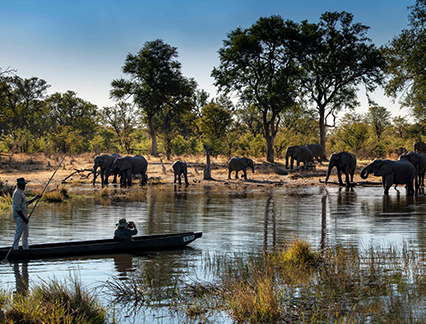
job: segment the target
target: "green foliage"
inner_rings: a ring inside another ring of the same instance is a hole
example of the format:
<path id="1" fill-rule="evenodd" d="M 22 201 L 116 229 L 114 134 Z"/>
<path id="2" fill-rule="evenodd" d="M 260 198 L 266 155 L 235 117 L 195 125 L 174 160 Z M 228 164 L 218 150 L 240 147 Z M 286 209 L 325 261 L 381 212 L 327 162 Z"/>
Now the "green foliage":
<path id="1" fill-rule="evenodd" d="M 163 119 L 166 107 L 174 111 L 182 108 L 188 100 L 190 101 L 193 97 L 195 89 L 195 81 L 184 77 L 181 72 L 181 65 L 176 59 L 178 55 L 177 48 L 164 43 L 161 39 L 157 40 L 146 42 L 140 51 L 135 55 L 129 53 L 126 58 L 125 63 L 122 69 L 125 74 L 129 75 L 130 81 L 123 78 L 113 80 L 112 83 L 111 97 L 121 100 L 131 97 L 136 106 L 140 109 L 141 115 L 145 118 L 149 128 L 152 140 L 151 153 L 157 156 L 157 144 L 156 139 L 159 123 L 168 121 Z"/>
<path id="2" fill-rule="evenodd" d="M 263 134 L 267 142 L 267 158 L 270 163 L 274 161 L 273 141 L 277 133 L 281 113 L 293 106 L 296 97 L 299 71 L 294 63 L 294 53 L 292 53 L 290 44 L 295 31 L 295 24 L 290 21 L 285 21 L 279 16 L 261 18 L 249 28 L 245 29 L 239 27 L 227 34 L 227 38 L 224 42 L 224 47 L 219 50 L 220 65 L 211 72 L 216 81 L 215 85 L 226 93 L 235 92 L 243 103 L 255 107 L 262 119 Z"/>
<path id="3" fill-rule="evenodd" d="M 84 147 L 83 146 L 83 138 L 78 130 L 73 129 L 72 126 L 58 126 L 55 132 L 48 135 L 48 146 L 51 152 L 71 153 L 76 154 L 83 152 Z"/>
<path id="4" fill-rule="evenodd" d="M 424 67 L 426 63 L 426 59 L 424 54 L 426 50 L 426 16 L 425 11 L 426 5 L 425 1 L 417 0 L 415 5 L 411 7 L 410 17 L 410 28 L 402 30 L 401 34 L 395 37 L 387 44 L 382 49 L 387 62 L 387 73 L 390 78 L 385 87 L 386 94 L 396 98 L 401 94 L 401 102 L 403 106 L 411 108 L 416 118 L 420 121 L 426 122 L 426 111 L 424 103 L 426 99 L 426 85 L 424 81 L 426 76 Z"/>
<path id="5" fill-rule="evenodd" d="M 357 101 L 357 92 L 359 84 L 363 84 L 368 92 L 373 91 L 377 85 L 382 83 L 382 73 L 385 63 L 381 53 L 366 35 L 369 27 L 353 21 L 353 15 L 346 12 L 326 12 L 321 15 L 319 24 L 310 24 L 306 21 L 302 22 L 300 26 L 301 34 L 298 57 L 304 72 L 300 84 L 306 90 L 307 98 L 315 103 L 319 116 L 320 144 L 325 145 L 326 137 L 325 125 L 328 117 L 334 116 L 336 112 L 344 108 L 352 109 L 359 105 Z"/>
<path id="6" fill-rule="evenodd" d="M 368 156 L 369 152 L 366 149 L 365 145 L 369 137 L 369 128 L 363 116 L 356 114 L 345 114 L 342 119 L 341 124 L 337 128 L 333 130 L 330 137 L 329 136 L 328 148 L 330 152 L 348 151 L 358 156 Z"/>
<path id="7" fill-rule="evenodd" d="M 202 116 L 198 121 L 199 128 L 201 133 L 202 141 L 212 149 L 212 154 L 216 155 L 223 152 L 225 148 L 224 137 L 225 139 L 228 130 L 232 123 L 231 112 L 228 108 L 221 105 L 212 101 L 201 109 Z"/>

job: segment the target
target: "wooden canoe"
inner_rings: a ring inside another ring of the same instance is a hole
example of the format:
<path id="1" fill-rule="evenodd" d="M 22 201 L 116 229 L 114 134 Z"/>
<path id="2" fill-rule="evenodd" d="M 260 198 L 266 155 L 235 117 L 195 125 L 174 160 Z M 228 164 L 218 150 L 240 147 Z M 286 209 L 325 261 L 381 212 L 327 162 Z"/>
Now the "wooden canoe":
<path id="1" fill-rule="evenodd" d="M 112 239 L 64 242 L 60 243 L 53 243 L 30 245 L 28 250 L 18 249 L 20 250 L 11 250 L 7 259 L 10 260 L 21 260 L 38 259 L 59 257 L 63 257 L 91 255 L 124 253 L 135 254 L 153 251 L 170 250 L 182 248 L 202 236 L 202 232 L 184 232 L 186 233 L 163 234 L 157 235 L 135 236 L 132 241 L 126 243 L 122 242 L 118 242 Z M 4 260 L 11 247 L 4 247 L 0 249 L 0 260 Z"/>

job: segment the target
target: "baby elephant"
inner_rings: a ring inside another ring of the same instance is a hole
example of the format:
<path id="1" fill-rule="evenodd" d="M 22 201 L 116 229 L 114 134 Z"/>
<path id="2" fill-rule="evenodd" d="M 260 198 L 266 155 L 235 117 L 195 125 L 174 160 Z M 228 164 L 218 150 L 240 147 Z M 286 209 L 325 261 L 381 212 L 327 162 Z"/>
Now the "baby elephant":
<path id="1" fill-rule="evenodd" d="M 172 166 L 172 167 L 174 171 L 174 183 L 176 183 L 177 178 L 178 180 L 179 186 L 181 183 L 181 176 L 183 173 L 185 181 L 185 185 L 187 186 L 189 185 L 187 177 L 187 163 L 182 161 L 176 161 Z"/>
<path id="2" fill-rule="evenodd" d="M 252 159 L 245 157 L 232 157 L 228 163 L 228 168 L 229 172 L 228 175 L 228 179 L 231 179 L 231 172 L 235 170 L 235 179 L 238 179 L 238 172 L 243 170 L 244 176 L 243 176 L 247 181 L 247 177 L 246 168 L 251 168 L 253 173 L 254 173 L 254 164 Z"/>

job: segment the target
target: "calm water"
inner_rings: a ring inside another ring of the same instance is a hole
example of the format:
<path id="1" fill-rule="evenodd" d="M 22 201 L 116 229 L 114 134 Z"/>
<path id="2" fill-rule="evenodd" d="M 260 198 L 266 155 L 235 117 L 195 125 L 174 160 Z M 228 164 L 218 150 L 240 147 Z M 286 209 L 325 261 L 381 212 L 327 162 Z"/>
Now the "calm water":
<path id="1" fill-rule="evenodd" d="M 295 188 L 242 186 L 237 187 L 191 186 L 187 188 L 170 186 L 150 186 L 143 189 L 142 202 L 113 202 L 91 198 L 74 200 L 60 205 L 38 206 L 30 221 L 30 244 L 39 243 L 110 238 L 117 222 L 122 216 L 136 223 L 140 234 L 166 233 L 190 231 L 203 231 L 203 237 L 192 243 L 190 248 L 182 251 L 155 253 L 147 256 L 114 255 L 102 257 L 73 258 L 31 261 L 26 264 L 0 262 L 0 288 L 11 290 L 20 289 L 21 278 L 29 279 L 30 285 L 43 280 L 67 278 L 76 273 L 87 287 L 99 287 L 112 277 L 125 279 L 138 273 L 145 267 L 160 264 L 163 272 L 169 277 L 186 275 L 192 278 L 207 279 L 203 270 L 203 258 L 216 252 L 260 252 L 295 236 L 306 238 L 316 247 L 351 244 L 363 249 L 378 245 L 383 246 L 393 245 L 399 247 L 405 242 L 412 248 L 421 251 L 426 251 L 426 196 L 406 197 L 404 188 L 400 188 L 401 194 L 392 189 L 389 196 L 384 196 L 381 187 L 344 188 L 330 187 L 309 187 Z M 14 233 L 14 223 L 9 212 L 0 214 L 0 246 L 11 246 Z M 159 320 L 146 313 L 143 319 L 137 320 L 133 317 L 122 318 L 122 322 L 143 323 L 169 322 L 165 319 Z"/>

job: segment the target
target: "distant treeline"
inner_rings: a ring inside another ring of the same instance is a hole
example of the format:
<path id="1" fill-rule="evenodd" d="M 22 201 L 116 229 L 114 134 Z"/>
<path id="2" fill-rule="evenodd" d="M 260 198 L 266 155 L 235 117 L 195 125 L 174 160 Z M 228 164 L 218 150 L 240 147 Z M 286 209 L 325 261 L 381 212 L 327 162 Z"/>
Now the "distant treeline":
<path id="1" fill-rule="evenodd" d="M 426 34 L 426 1 L 418 1 L 409 10 L 409 27 L 379 49 L 366 36 L 369 27 L 353 21 L 353 15 L 346 12 L 324 12 L 318 23 L 296 22 L 277 16 L 263 17 L 246 29 L 239 27 L 227 34 L 222 47 L 218 50 L 220 63 L 210 72 L 221 94 L 213 99 L 191 78 L 182 75 L 177 49 L 159 39 L 146 42 L 137 54 L 128 54 L 122 67 L 122 73 L 127 77 L 112 80 L 110 94 L 115 103 L 113 107 L 99 107 L 81 98 L 73 91 L 47 95 L 49 84 L 45 80 L 34 77 L 24 80 L 13 68 L 0 69 L 0 153 L 21 152 L 59 152 L 63 153 L 104 152 L 175 155 L 204 154 L 206 147 L 212 155 L 265 157 L 268 162 L 284 155 L 287 146 L 319 143 L 326 147 L 327 155 L 337 151 L 348 151 L 360 158 L 383 157 L 398 153 L 402 147 L 412 151 L 414 142 L 425 138 L 426 112 L 423 100 L 426 96 L 424 42 Z M 357 113 L 357 96 L 362 87 L 368 95 L 378 87 L 383 87 L 387 96 L 399 99 L 402 107 L 408 108 L 415 123 L 402 116 L 392 117 L 388 109 L 369 100 L 368 113 Z"/>

